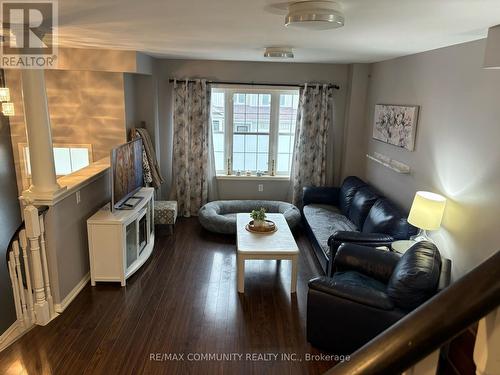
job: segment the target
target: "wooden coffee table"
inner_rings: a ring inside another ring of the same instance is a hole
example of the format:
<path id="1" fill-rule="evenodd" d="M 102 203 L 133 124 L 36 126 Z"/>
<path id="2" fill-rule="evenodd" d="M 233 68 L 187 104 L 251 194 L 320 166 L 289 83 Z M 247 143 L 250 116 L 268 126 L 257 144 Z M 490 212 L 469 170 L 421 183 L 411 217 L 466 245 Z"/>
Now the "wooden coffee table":
<path id="1" fill-rule="evenodd" d="M 277 231 L 269 234 L 257 234 L 247 231 L 245 227 L 251 219 L 249 213 L 238 213 L 237 218 L 237 285 L 239 293 L 244 293 L 244 282 L 245 260 L 292 260 L 291 293 L 296 293 L 297 275 L 297 266 L 299 250 L 293 236 L 283 215 L 281 214 L 267 214 L 267 219 L 271 220 L 277 225 Z"/>

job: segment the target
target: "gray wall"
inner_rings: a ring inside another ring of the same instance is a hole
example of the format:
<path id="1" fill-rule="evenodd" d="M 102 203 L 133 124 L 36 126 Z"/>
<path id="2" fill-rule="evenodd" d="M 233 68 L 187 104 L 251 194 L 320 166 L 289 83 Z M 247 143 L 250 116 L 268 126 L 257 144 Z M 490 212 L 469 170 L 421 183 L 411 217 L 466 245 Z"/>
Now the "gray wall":
<path id="1" fill-rule="evenodd" d="M 216 81 L 245 82 L 258 82 L 288 84 L 301 84 L 305 82 L 333 82 L 340 85 L 342 89 L 335 93 L 334 104 L 334 123 L 330 131 L 330 136 L 327 167 L 328 173 L 327 180 L 329 185 L 339 180 L 344 122 L 344 115 L 349 66 L 337 64 L 319 64 L 255 62 L 185 60 L 176 60 L 156 59 L 154 73 L 159 85 L 159 128 L 161 168 L 163 174 L 167 181 L 162 190 L 162 195 L 167 196 L 170 191 L 170 184 L 172 180 L 172 107 L 171 86 L 168 82 L 168 78 L 205 78 Z M 264 183 L 264 194 L 260 195 L 257 190 L 257 182 L 219 181 L 219 193 L 221 199 L 260 197 L 270 199 L 283 199 L 283 192 L 288 190 L 288 185 L 281 182 L 270 182 Z"/>
<path id="2" fill-rule="evenodd" d="M 433 235 L 441 251 L 453 259 L 453 277 L 459 277 L 500 248 L 500 235 L 498 220 L 500 216 L 500 146 L 500 70 L 482 70 L 485 45 L 485 40 L 472 42 L 374 64 L 369 94 L 365 141 L 368 153 L 376 151 L 408 164 L 412 170 L 411 175 L 400 175 L 371 162 L 366 162 L 366 178 L 385 193 L 408 209 L 417 190 L 428 190 L 442 194 L 449 198 L 441 230 Z M 420 115 L 417 131 L 415 152 L 406 152 L 400 149 L 371 139 L 373 113 L 375 103 L 415 104 L 420 106 Z"/>
<path id="3" fill-rule="evenodd" d="M 125 112 L 125 124 L 127 131 L 127 137 L 129 137 L 129 132 L 131 128 L 140 126 L 141 122 L 145 122 L 148 131 L 152 139 L 153 144 L 156 144 L 157 124 L 157 100 L 156 81 L 151 75 L 147 75 L 124 73 L 124 90 Z"/>
<path id="4" fill-rule="evenodd" d="M 45 221 L 46 225 L 47 253 L 54 300 L 56 304 L 61 302 L 68 294 L 89 272 L 89 260 L 86 220 L 110 200 L 110 183 L 109 171 L 101 176 L 91 183 L 83 187 L 80 191 L 81 202 L 77 204 L 75 193 L 69 196 L 50 208 L 46 215 Z"/>
<path id="5" fill-rule="evenodd" d="M 11 237 L 21 222 L 19 202 L 17 198 L 17 191 L 16 178 L 10 138 L 10 128 L 4 116 L 0 116 L 0 302 L 0 335 L 10 326 L 14 323 L 16 317 L 10 279 L 6 259 L 6 250 Z"/>
<path id="6" fill-rule="evenodd" d="M 366 149 L 365 128 L 367 114 L 366 111 L 366 103 L 372 65 L 370 64 L 352 64 L 349 68 L 349 81 L 346 107 L 342 165 L 341 174 L 342 180 L 349 175 L 362 176 L 365 172 Z"/>

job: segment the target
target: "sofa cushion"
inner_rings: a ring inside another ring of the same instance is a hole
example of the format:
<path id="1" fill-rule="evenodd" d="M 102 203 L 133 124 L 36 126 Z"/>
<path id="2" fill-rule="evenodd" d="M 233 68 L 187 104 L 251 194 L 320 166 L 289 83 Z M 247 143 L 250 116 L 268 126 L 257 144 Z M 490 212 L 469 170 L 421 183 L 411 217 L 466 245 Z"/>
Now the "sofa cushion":
<path id="1" fill-rule="evenodd" d="M 436 292 L 439 280 L 441 265 L 441 256 L 436 246 L 429 242 L 423 241 L 416 244 L 406 251 L 396 266 L 387 286 L 387 293 L 396 305 L 402 309 L 409 311 L 417 307 L 431 297 Z"/>
<path id="2" fill-rule="evenodd" d="M 303 212 L 304 218 L 307 222 L 318 243 L 321 247 L 324 253 L 328 256 L 330 252 L 330 249 L 328 245 L 328 239 L 335 231 L 356 231 L 357 228 L 348 218 L 341 214 L 339 209 L 333 206 L 322 205 L 318 204 L 311 204 L 303 207 Z"/>
<path id="3" fill-rule="evenodd" d="M 407 239 L 412 233 L 410 234 L 414 228 L 409 224 L 404 216 L 399 209 L 394 206 L 387 198 L 380 198 L 375 203 L 370 210 L 368 215 L 363 225 L 362 232 L 367 233 L 382 233 L 390 235 L 396 240 L 403 239 Z"/>
<path id="4" fill-rule="evenodd" d="M 314 279 L 309 282 L 309 288 L 317 290 L 362 304 L 385 310 L 390 310 L 394 309 L 394 304 L 386 293 L 386 285 L 375 279 L 356 271 L 338 271 L 331 277 L 322 277 Z"/>
<path id="5" fill-rule="evenodd" d="M 350 207 L 348 217 L 358 228 L 362 228 L 366 218 L 370 210 L 379 197 L 370 186 L 364 186 L 359 189 L 355 194 Z"/>
<path id="6" fill-rule="evenodd" d="M 340 189 L 339 198 L 339 206 L 342 213 L 346 216 L 348 216 L 352 201 L 356 193 L 361 187 L 366 186 L 366 183 L 357 177 L 353 176 L 345 178 Z"/>

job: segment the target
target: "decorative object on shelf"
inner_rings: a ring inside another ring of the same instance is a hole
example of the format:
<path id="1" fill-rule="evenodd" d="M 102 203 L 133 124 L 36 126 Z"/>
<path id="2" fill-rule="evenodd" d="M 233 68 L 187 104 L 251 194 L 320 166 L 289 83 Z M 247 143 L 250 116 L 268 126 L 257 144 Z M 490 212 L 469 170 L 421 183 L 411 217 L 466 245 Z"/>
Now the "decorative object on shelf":
<path id="1" fill-rule="evenodd" d="M 275 160 L 273 159 L 271 163 L 271 171 L 270 175 L 273 176 L 275 176 Z"/>
<path id="2" fill-rule="evenodd" d="M 266 212 L 265 208 L 262 207 L 254 211 L 253 209 L 249 216 L 253 219 L 253 224 L 255 228 L 260 228 L 265 226 L 266 225 L 265 221 L 266 217 Z"/>
<path id="3" fill-rule="evenodd" d="M 485 54 L 483 67 L 487 69 L 496 69 L 500 68 L 500 51 L 498 47 L 500 40 L 500 25 L 495 25 L 497 26 L 490 27 L 488 31 L 488 37 L 487 35 Z"/>
<path id="4" fill-rule="evenodd" d="M 251 176 L 251 171 L 247 170 L 246 172 L 246 176 Z"/>
<path id="5" fill-rule="evenodd" d="M 232 158 L 228 158 L 227 161 L 227 175 L 231 175 L 232 174 L 231 159 Z"/>
<path id="6" fill-rule="evenodd" d="M 255 224 L 255 220 L 251 220 L 246 226 L 246 230 L 253 233 L 262 234 L 272 233 L 276 232 L 277 228 L 276 224 L 273 221 L 269 220 L 264 220 L 264 225 L 262 226 L 256 226 Z"/>
<path id="7" fill-rule="evenodd" d="M 2 112 L 4 116 L 14 116 L 15 114 L 14 104 L 11 102 L 6 102 L 2 103 Z"/>
<path id="8" fill-rule="evenodd" d="M 241 176 L 241 172 L 239 169 L 236 173 L 236 176 Z"/>
<path id="9" fill-rule="evenodd" d="M 261 177 L 265 174 L 261 171 L 257 171 L 256 175 L 259 177 Z"/>
<path id="10" fill-rule="evenodd" d="M 418 191 L 415 195 L 411 209 L 408 218 L 408 222 L 418 228 L 420 228 L 418 234 L 409 239 L 417 242 L 422 241 L 428 241 L 433 242 L 428 236 L 426 231 L 438 230 L 440 228 L 443 215 L 446 204 L 446 198 L 438 194 L 424 191 Z"/>
<path id="11" fill-rule="evenodd" d="M 373 153 L 375 154 L 371 155 L 367 154 L 366 156 L 371 160 L 384 166 L 398 173 L 405 174 L 409 174 L 410 172 L 410 167 L 407 165 L 401 162 L 397 161 L 379 153 L 375 152 Z"/>
<path id="12" fill-rule="evenodd" d="M 416 133 L 416 127 L 418 118 L 419 106 L 399 105 L 393 105 L 377 104 L 375 107 L 373 133 L 373 138 L 392 145 L 403 148 L 410 151 L 414 150 L 415 137 Z"/>

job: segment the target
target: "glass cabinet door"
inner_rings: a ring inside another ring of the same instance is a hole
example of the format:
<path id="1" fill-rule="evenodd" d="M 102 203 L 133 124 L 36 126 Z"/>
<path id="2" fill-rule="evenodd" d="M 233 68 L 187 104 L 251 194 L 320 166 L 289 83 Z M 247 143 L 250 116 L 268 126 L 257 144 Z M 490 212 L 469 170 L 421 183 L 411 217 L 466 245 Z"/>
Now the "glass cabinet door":
<path id="1" fill-rule="evenodd" d="M 154 231 L 154 202 L 155 201 L 151 200 L 148 205 L 149 215 L 150 218 L 149 223 L 150 235 L 152 235 Z"/>
<path id="2" fill-rule="evenodd" d="M 126 263 L 127 269 L 136 261 L 137 257 L 137 248 L 138 242 L 137 233 L 138 235 L 137 225 L 136 221 L 132 221 L 126 228 Z"/>
<path id="3" fill-rule="evenodd" d="M 145 213 L 144 211 L 144 215 L 140 218 L 138 223 L 139 227 L 138 229 L 139 235 L 139 256 L 141 255 L 148 242 L 149 233 L 148 232 L 148 226 L 147 224 L 149 217 L 146 211 Z"/>

